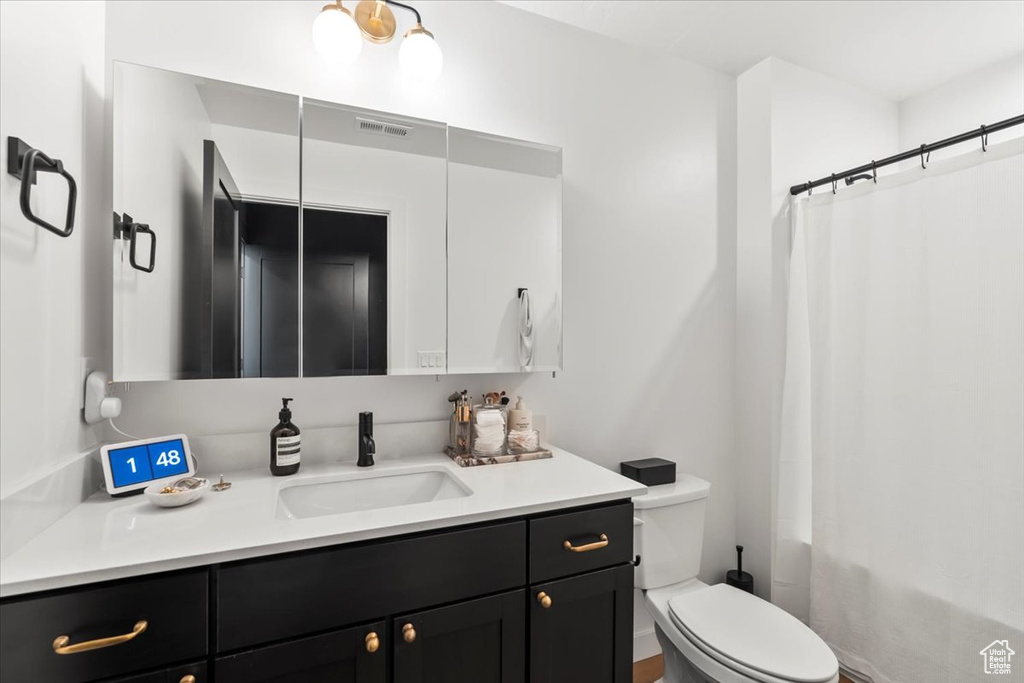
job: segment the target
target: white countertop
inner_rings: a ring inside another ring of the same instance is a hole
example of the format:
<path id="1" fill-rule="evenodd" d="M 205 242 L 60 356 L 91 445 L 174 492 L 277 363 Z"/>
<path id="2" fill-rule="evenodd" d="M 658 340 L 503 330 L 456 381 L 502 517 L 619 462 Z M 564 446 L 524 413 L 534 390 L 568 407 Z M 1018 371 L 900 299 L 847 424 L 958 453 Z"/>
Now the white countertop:
<path id="1" fill-rule="evenodd" d="M 274 478 L 266 467 L 225 474 L 234 486 L 226 492 L 207 491 L 202 500 L 181 508 L 159 509 L 142 496 L 114 499 L 102 491 L 93 495 L 0 563 L 0 598 L 8 596 L 286 552 L 442 528 L 628 498 L 646 492 L 646 486 L 554 447 L 552 459 L 462 468 L 441 453 L 380 460 L 370 471 L 356 467 L 353 461 L 328 465 L 303 465 L 298 475 Z M 445 469 L 472 490 L 471 496 L 302 519 L 283 518 L 278 509 L 278 492 L 282 485 L 294 486 L 299 480 L 326 475 L 348 475 L 358 478 L 425 467 Z"/>

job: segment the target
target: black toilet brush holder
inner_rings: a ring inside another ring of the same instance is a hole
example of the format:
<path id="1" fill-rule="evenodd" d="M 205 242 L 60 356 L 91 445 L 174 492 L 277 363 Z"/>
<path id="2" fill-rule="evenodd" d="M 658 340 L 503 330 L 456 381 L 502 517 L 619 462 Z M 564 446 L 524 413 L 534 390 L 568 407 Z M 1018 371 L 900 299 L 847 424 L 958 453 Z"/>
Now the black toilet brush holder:
<path id="1" fill-rule="evenodd" d="M 729 585 L 753 594 L 753 577 L 750 573 L 742 571 L 742 559 L 743 545 L 736 545 L 738 569 L 727 571 L 726 582 Z"/>

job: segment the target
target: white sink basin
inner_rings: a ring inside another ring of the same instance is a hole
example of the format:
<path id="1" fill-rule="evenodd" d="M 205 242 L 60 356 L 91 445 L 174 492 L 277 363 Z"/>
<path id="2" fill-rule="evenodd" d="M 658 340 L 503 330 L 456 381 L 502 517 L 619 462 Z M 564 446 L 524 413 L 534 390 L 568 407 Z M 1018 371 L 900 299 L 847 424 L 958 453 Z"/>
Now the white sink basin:
<path id="1" fill-rule="evenodd" d="M 473 491 L 444 469 L 421 469 L 413 471 L 405 470 L 382 471 L 378 473 L 335 475 L 283 483 L 278 496 L 278 515 L 287 518 L 306 518 L 425 503 L 471 495 Z"/>

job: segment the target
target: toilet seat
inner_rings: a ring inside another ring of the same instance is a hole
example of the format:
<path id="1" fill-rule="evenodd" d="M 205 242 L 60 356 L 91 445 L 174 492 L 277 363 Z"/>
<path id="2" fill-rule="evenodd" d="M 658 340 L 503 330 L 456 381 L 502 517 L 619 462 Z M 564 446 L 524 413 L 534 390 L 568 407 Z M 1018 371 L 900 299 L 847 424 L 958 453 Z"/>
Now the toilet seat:
<path id="1" fill-rule="evenodd" d="M 718 584 L 684 592 L 668 599 L 667 610 L 673 626 L 688 640 L 719 663 L 752 679 L 765 682 L 824 683 L 837 679 L 838 663 L 829 647 L 803 623 L 772 604 L 725 584 Z"/>

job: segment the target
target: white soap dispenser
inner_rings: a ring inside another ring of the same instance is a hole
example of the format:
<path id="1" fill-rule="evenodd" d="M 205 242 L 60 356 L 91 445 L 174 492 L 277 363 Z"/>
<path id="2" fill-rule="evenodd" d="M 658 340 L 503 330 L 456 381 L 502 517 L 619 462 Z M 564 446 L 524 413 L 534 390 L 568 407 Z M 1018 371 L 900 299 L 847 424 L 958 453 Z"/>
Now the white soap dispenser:
<path id="1" fill-rule="evenodd" d="M 525 401 L 522 396 L 517 396 L 517 402 L 515 408 L 510 411 L 509 416 L 509 431 L 528 431 L 532 430 L 532 411 L 528 409 Z"/>

